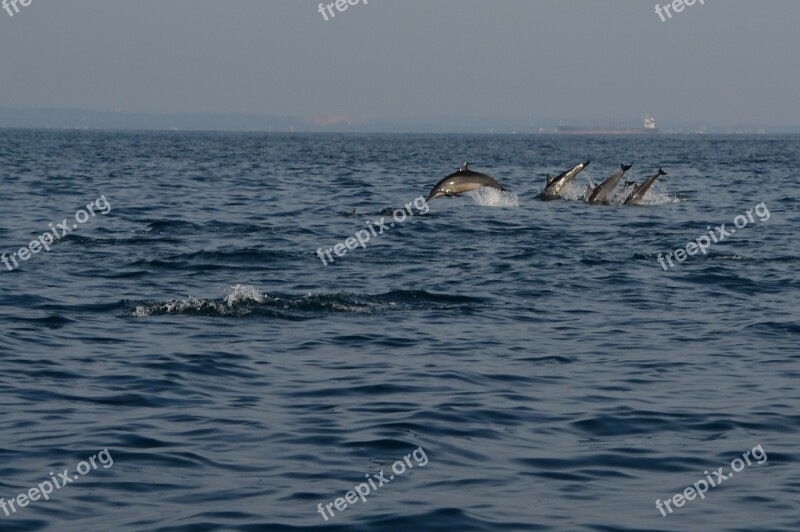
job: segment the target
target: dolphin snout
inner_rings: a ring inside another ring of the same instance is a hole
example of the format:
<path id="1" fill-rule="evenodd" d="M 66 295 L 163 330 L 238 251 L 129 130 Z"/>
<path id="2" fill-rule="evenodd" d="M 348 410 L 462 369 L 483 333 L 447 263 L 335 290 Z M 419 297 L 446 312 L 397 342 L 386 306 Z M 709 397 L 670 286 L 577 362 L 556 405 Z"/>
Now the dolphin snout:
<path id="1" fill-rule="evenodd" d="M 447 194 L 437 187 L 434 187 L 434 188 L 430 193 L 427 199 L 426 198 L 426 203 L 432 200 L 445 195 Z"/>

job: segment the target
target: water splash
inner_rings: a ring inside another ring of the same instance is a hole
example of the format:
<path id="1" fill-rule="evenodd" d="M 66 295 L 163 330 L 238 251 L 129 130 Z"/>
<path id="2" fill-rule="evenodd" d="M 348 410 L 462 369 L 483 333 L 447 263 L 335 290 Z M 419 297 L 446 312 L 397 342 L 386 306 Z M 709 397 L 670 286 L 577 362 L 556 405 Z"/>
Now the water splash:
<path id="1" fill-rule="evenodd" d="M 676 193 L 668 193 L 659 183 L 655 183 L 645 194 L 642 200 L 642 205 L 659 205 L 677 203 L 680 201 Z M 595 183 L 590 177 L 585 184 L 572 183 L 568 193 L 565 195 L 565 199 L 577 201 L 588 201 L 590 187 L 593 189 L 603 182 Z M 628 186 L 621 186 L 616 189 L 610 200 L 610 205 L 623 205 L 633 191 L 633 185 Z"/>
<path id="2" fill-rule="evenodd" d="M 679 203 L 680 201 L 676 193 L 670 193 L 656 182 L 646 193 L 643 198 L 643 204 L 648 205 L 657 205 Z"/>
<path id="3" fill-rule="evenodd" d="M 236 284 L 231 287 L 231 292 L 225 297 L 224 301 L 229 307 L 233 307 L 238 304 L 250 302 L 262 303 L 269 297 L 260 292 L 255 286 L 249 285 Z"/>
<path id="4" fill-rule="evenodd" d="M 172 300 L 162 303 L 148 303 L 135 305 L 128 315 L 136 317 L 144 317 L 167 314 L 184 314 L 217 315 L 223 316 L 230 315 L 241 315 L 240 311 L 247 313 L 247 306 L 264 303 L 269 298 L 265 294 L 261 294 L 255 286 L 238 284 L 230 287 L 230 292 L 221 300 L 199 299 L 191 296 L 183 300 Z"/>
<path id="5" fill-rule="evenodd" d="M 587 185 L 577 182 L 573 181 L 564 195 L 564 199 L 571 201 L 584 201 L 587 196 L 586 191 Z"/>
<path id="6" fill-rule="evenodd" d="M 503 191 L 490 187 L 483 187 L 466 193 L 477 205 L 495 207 L 519 207 L 519 199 L 516 193 L 509 191 Z"/>

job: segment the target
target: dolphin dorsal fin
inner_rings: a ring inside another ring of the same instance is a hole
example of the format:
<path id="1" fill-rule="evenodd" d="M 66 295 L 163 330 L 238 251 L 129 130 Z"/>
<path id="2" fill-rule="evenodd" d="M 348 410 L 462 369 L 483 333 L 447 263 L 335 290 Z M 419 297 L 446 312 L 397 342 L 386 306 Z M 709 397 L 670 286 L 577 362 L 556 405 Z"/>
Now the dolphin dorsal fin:
<path id="1" fill-rule="evenodd" d="M 548 174 L 546 176 L 546 181 L 547 185 L 550 185 L 554 180 L 554 178 Z"/>
<path id="2" fill-rule="evenodd" d="M 459 168 L 460 173 L 461 172 L 465 172 L 469 170 L 468 164 L 470 163 L 466 162 Z"/>

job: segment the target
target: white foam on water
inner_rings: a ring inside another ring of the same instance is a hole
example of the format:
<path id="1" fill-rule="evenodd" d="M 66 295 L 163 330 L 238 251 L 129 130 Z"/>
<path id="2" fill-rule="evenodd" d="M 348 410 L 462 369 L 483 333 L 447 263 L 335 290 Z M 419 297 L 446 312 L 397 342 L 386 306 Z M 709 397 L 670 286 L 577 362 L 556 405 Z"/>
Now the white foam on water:
<path id="1" fill-rule="evenodd" d="M 191 297 L 187 299 L 181 300 L 172 300 L 161 304 L 137 305 L 130 315 L 134 317 L 147 317 L 156 314 L 180 314 L 192 310 L 198 310 L 205 302 L 202 300 Z"/>
<path id="2" fill-rule="evenodd" d="M 466 193 L 477 205 L 495 207 L 519 207 L 519 199 L 516 193 L 509 191 L 501 191 L 495 188 L 489 187 L 483 187 Z"/>
<path id="3" fill-rule="evenodd" d="M 146 317 L 161 314 L 181 314 L 193 311 L 209 311 L 221 315 L 230 315 L 230 310 L 240 305 L 250 303 L 263 303 L 269 298 L 254 286 L 250 285 L 237 284 L 231 286 L 229 292 L 221 302 L 218 300 L 200 299 L 190 296 L 186 299 L 169 301 L 164 303 L 137 305 L 129 314 L 134 317 Z"/>
<path id="4" fill-rule="evenodd" d="M 575 181 L 572 181 L 570 185 L 564 196 L 564 199 L 572 201 L 585 201 L 586 193 L 586 185 Z"/>
<path id="5" fill-rule="evenodd" d="M 669 194 L 659 183 L 655 183 L 646 193 L 642 200 L 642 205 L 658 205 L 676 203 L 680 201 L 677 197 L 676 193 Z M 589 185 L 573 183 L 565 198 L 569 200 L 574 200 L 587 201 L 588 186 L 595 188 L 597 185 L 590 178 L 588 184 Z M 611 205 L 623 205 L 633 191 L 633 187 L 620 186 L 615 191 L 610 202 Z"/>
<path id="6" fill-rule="evenodd" d="M 680 201 L 676 193 L 669 193 L 656 182 L 647 192 L 643 198 L 643 203 L 647 205 L 658 205 L 675 203 L 679 203 Z"/>
<path id="7" fill-rule="evenodd" d="M 265 301 L 266 296 L 259 291 L 255 286 L 251 285 L 236 284 L 231 286 L 231 292 L 224 298 L 224 302 L 230 307 L 242 302 L 254 302 L 261 303 Z"/>

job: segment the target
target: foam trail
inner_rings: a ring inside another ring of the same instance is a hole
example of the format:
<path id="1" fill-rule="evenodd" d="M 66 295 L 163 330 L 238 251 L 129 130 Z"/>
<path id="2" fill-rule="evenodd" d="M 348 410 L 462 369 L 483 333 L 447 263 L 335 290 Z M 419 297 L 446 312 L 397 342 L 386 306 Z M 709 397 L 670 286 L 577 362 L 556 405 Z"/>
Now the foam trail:
<path id="1" fill-rule="evenodd" d="M 258 291 L 253 285 L 232 285 L 230 293 L 222 299 L 202 299 L 191 297 L 182 300 L 133 302 L 122 302 L 127 306 L 131 317 L 146 317 L 168 315 L 200 316 L 234 318 L 257 316 L 272 319 L 301 320 L 319 318 L 332 313 L 357 313 L 372 314 L 393 311 L 432 310 L 446 310 L 459 307 L 481 304 L 479 299 L 462 296 L 442 295 L 421 291 L 393 291 L 377 295 L 338 292 L 334 294 L 308 294 L 304 296 L 269 296 Z"/>

